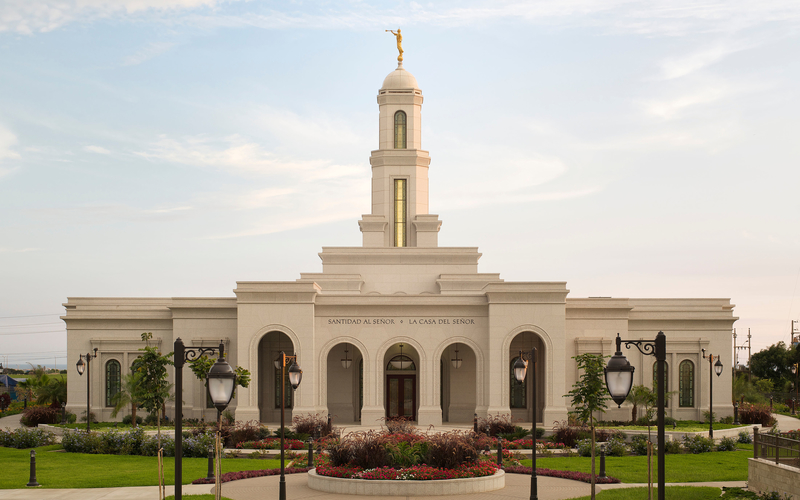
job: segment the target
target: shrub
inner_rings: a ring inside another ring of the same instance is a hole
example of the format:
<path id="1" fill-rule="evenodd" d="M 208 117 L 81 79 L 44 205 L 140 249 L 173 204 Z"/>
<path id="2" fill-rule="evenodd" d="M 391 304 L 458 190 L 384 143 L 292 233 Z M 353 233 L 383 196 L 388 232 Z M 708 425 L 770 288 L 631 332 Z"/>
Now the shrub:
<path id="1" fill-rule="evenodd" d="M 144 422 L 143 420 L 144 425 L 153 426 L 157 425 L 157 417 L 156 413 L 150 413 L 145 417 Z"/>
<path id="2" fill-rule="evenodd" d="M 251 441 L 259 441 L 269 437 L 270 433 L 269 429 L 256 420 L 244 422 L 238 421 L 233 426 L 223 427 L 223 439 L 228 447 L 233 447 L 242 442 Z M 204 428 L 197 433 L 205 433 L 206 429 Z M 280 433 L 276 434 L 279 438 Z"/>
<path id="3" fill-rule="evenodd" d="M 326 437 L 335 433 L 335 430 L 332 424 L 332 418 L 329 422 L 328 416 L 320 412 L 316 414 L 312 414 L 300 415 L 293 417 L 292 422 L 295 431 L 299 434 L 306 434 L 317 438 Z"/>
<path id="4" fill-rule="evenodd" d="M 737 442 L 734 438 L 730 437 L 723 437 L 717 445 L 717 451 L 735 451 L 737 448 Z"/>
<path id="5" fill-rule="evenodd" d="M 648 439 L 646 435 L 637 434 L 632 437 L 630 442 L 628 446 L 631 453 L 635 455 L 647 455 L 647 447 Z"/>
<path id="6" fill-rule="evenodd" d="M 739 412 L 740 422 L 743 424 L 756 424 L 766 426 L 772 425 L 773 419 L 769 406 L 765 404 L 753 404 L 745 403 L 740 407 Z"/>
<path id="7" fill-rule="evenodd" d="M 677 422 L 676 418 L 665 416 L 664 419 L 665 426 L 672 426 L 676 424 Z"/>
<path id="8" fill-rule="evenodd" d="M 584 438 L 580 434 L 586 430 L 583 427 L 572 425 L 567 421 L 554 422 L 552 441 L 559 442 L 571 448 L 575 446 L 578 440 Z"/>
<path id="9" fill-rule="evenodd" d="M 746 431 L 741 431 L 738 435 L 738 443 L 747 444 L 749 444 L 753 442 L 752 436 Z"/>
<path id="10" fill-rule="evenodd" d="M 125 415 L 122 420 L 122 423 L 126 425 L 130 425 L 132 422 L 132 416 L 130 415 Z M 137 425 L 142 425 L 143 421 L 142 417 L 137 415 L 136 420 Z"/>
<path id="11" fill-rule="evenodd" d="M 31 448 L 47 445 L 55 444 L 56 440 L 55 436 L 52 432 L 42 429 L 35 429 L 19 428 L 12 431 L 8 429 L 4 431 L 0 429 L 0 446 L 20 449 Z"/>
<path id="12" fill-rule="evenodd" d="M 96 416 L 93 412 L 90 412 L 89 414 L 92 423 L 97 423 L 99 422 Z M 82 422 L 86 422 L 87 420 L 85 411 L 84 410 L 81 414 L 80 421 Z"/>
<path id="13" fill-rule="evenodd" d="M 623 456 L 626 452 L 626 446 L 623 439 L 619 436 L 613 435 L 605 441 L 605 452 L 606 456 Z M 585 457 L 591 456 L 591 439 L 582 439 L 577 444 L 577 450 L 579 455 Z M 595 455 L 600 456 L 600 446 L 595 442 Z"/>
<path id="14" fill-rule="evenodd" d="M 61 443 L 65 451 L 72 453 L 83 453 L 96 454 L 103 444 L 98 433 L 87 432 L 83 430 L 75 430 L 73 431 L 65 431 L 62 437 Z"/>
<path id="15" fill-rule="evenodd" d="M 733 424 L 733 416 L 726 416 L 720 420 L 721 423 L 726 424 Z"/>
<path id="16" fill-rule="evenodd" d="M 392 418 L 385 418 L 385 424 L 389 433 L 412 434 L 416 431 L 412 421 L 408 418 L 404 417 L 396 417 Z"/>
<path id="17" fill-rule="evenodd" d="M 707 424 L 709 422 L 716 422 L 716 413 L 707 411 L 703 411 L 703 416 L 704 420 Z"/>
<path id="18" fill-rule="evenodd" d="M 674 440 L 667 440 L 665 444 L 665 454 L 680 454 L 682 451 L 682 449 L 680 441 Z"/>
<path id="19" fill-rule="evenodd" d="M 446 433 L 438 433 L 428 438 L 428 453 L 424 462 L 433 467 L 448 468 L 454 468 L 466 464 L 475 464 L 479 455 L 479 451 L 475 444 L 475 435 L 470 432 L 451 431 Z"/>
<path id="20" fill-rule="evenodd" d="M 382 432 L 369 431 L 351 433 L 343 437 L 337 442 L 332 442 L 327 448 L 332 466 L 352 465 L 366 469 L 370 469 L 389 465 L 388 455 L 384 444 L 386 433 Z"/>
<path id="21" fill-rule="evenodd" d="M 515 426 L 513 432 L 499 433 L 497 436 L 508 441 L 512 441 L 523 438 L 530 435 L 530 430 L 523 428 L 519 426 Z"/>
<path id="22" fill-rule="evenodd" d="M 29 427 L 35 427 L 41 424 L 53 424 L 61 422 L 61 414 L 60 409 L 48 407 L 31 406 L 24 410 L 21 419 L 22 424 Z"/>
<path id="23" fill-rule="evenodd" d="M 490 436 L 497 436 L 501 434 L 514 434 L 516 427 L 512 422 L 511 414 L 498 414 L 496 415 L 489 415 L 485 418 L 480 418 L 478 422 L 478 427 L 479 431 L 485 432 Z"/>
<path id="24" fill-rule="evenodd" d="M 683 440 L 683 447 L 687 452 L 695 454 L 703 453 L 712 451 L 714 444 L 713 439 L 704 437 L 698 434 L 699 435 L 684 435 Z"/>

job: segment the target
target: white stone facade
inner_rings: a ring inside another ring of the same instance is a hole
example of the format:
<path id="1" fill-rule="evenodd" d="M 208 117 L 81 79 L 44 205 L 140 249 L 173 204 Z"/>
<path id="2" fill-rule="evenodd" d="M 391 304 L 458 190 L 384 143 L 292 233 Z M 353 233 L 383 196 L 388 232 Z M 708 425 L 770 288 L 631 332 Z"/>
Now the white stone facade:
<path id="1" fill-rule="evenodd" d="M 321 273 L 304 273 L 294 282 L 237 282 L 233 298 L 69 298 L 65 306 L 70 360 L 97 347 L 99 357 L 91 362 L 92 411 L 102 419 L 111 419 L 106 397 L 108 372 L 117 362 L 124 373 L 142 346 L 141 333 L 150 331 L 163 352 L 169 352 L 179 336 L 188 347 L 214 346 L 223 340 L 231 363 L 251 370 L 251 387 L 239 390 L 231 406 L 238 420 L 279 421 L 276 376 L 273 361 L 280 351 L 295 352 L 305 375 L 293 401 L 293 414 L 328 412 L 340 423 L 360 422 L 370 427 L 386 416 L 407 415 L 422 425 L 472 421 L 473 414 L 511 413 L 518 421 L 532 421 L 531 387 L 512 389 L 510 364 L 519 351 L 536 347 L 537 422 L 548 427 L 567 416 L 569 402 L 565 396 L 579 376 L 573 356 L 583 353 L 613 354 L 614 338 L 652 340 L 660 329 L 667 333 L 668 391 L 679 391 L 670 402 L 667 415 L 683 419 L 699 419 L 708 408 L 709 369 L 700 349 L 727 357 L 731 350 L 732 306 L 729 299 L 671 299 L 571 298 L 565 282 L 507 282 L 497 274 L 478 273 L 479 249 L 438 247 L 439 217 L 428 213 L 428 152 L 421 149 L 421 109 L 423 97 L 415 78 L 400 66 L 388 76 L 379 92 L 379 149 L 372 152 L 372 208 L 359 221 L 363 247 L 323 247 Z M 206 408 L 204 386 L 184 367 L 184 416 L 213 418 L 215 410 Z M 714 382 L 714 411 L 721 416 L 732 414 L 730 372 L 726 370 Z M 636 368 L 635 383 L 652 386 L 654 357 L 641 355 L 634 347 L 625 353 Z M 86 378 L 69 376 L 68 410 L 79 413 L 86 407 Z M 398 370 L 389 362 L 402 352 L 414 365 Z M 604 419 L 629 419 L 630 408 L 609 410 Z"/>

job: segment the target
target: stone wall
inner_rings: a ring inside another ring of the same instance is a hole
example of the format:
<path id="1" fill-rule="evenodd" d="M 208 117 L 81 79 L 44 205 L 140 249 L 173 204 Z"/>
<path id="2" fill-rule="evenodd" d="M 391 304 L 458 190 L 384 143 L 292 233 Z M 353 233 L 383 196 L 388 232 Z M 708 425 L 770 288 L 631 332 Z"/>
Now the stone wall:
<path id="1" fill-rule="evenodd" d="M 748 490 L 760 493 L 775 491 L 782 495 L 791 495 L 792 498 L 800 498 L 800 469 L 762 459 L 756 459 L 750 458 L 748 466 Z"/>

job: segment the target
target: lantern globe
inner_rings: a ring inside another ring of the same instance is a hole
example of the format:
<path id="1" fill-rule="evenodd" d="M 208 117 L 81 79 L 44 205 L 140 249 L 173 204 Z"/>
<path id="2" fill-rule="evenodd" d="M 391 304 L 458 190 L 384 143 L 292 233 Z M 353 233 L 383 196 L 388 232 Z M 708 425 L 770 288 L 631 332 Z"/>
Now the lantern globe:
<path id="1" fill-rule="evenodd" d="M 613 355 L 604 370 L 607 389 L 613 400 L 620 408 L 632 388 L 634 368 L 620 351 Z"/>
<path id="2" fill-rule="evenodd" d="M 300 384 L 302 379 L 302 371 L 294 360 L 288 371 L 289 382 L 295 391 Z"/>
<path id="3" fill-rule="evenodd" d="M 717 358 L 717 360 L 715 364 L 714 365 L 714 370 L 717 376 L 720 376 L 723 370 L 723 366 L 719 358 Z"/>
<path id="4" fill-rule="evenodd" d="M 78 373 L 82 376 L 85 371 L 86 366 L 82 357 L 81 357 L 77 363 L 76 364 L 77 369 Z"/>
<path id="5" fill-rule="evenodd" d="M 524 381 L 526 375 L 527 365 L 522 359 L 520 355 L 515 362 L 513 368 L 515 379 L 520 383 Z"/>
<path id="6" fill-rule="evenodd" d="M 209 371 L 206 377 L 209 397 L 214 405 L 219 411 L 223 411 L 228 405 L 233 397 L 236 375 L 230 364 L 226 362 L 224 358 L 219 358 Z"/>

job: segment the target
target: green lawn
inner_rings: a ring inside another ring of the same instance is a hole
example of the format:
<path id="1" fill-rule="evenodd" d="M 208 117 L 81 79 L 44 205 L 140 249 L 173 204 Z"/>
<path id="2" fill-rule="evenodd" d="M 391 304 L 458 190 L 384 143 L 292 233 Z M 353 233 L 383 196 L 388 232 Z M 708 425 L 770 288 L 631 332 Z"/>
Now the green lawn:
<path id="1" fill-rule="evenodd" d="M 36 448 L 37 480 L 44 488 L 80 488 L 146 486 L 158 485 L 157 468 L 157 457 L 79 454 L 53 451 L 61 449 L 60 445 Z M 10 448 L 0 447 L 0 461 L 3 465 L 3 472 L 0 476 L 0 489 L 24 488 L 29 479 L 30 469 L 30 450 L 18 450 Z M 222 459 L 222 472 L 279 468 L 280 460 L 249 459 Z M 206 476 L 208 460 L 204 458 L 183 458 L 183 483 L 187 484 L 196 479 Z M 174 458 L 165 458 L 165 484 L 174 484 Z"/>
<path id="2" fill-rule="evenodd" d="M 752 452 L 745 450 L 732 452 L 716 452 L 697 454 L 669 454 L 665 456 L 666 482 L 747 481 L 747 459 L 752 457 Z M 606 457 L 606 475 L 620 479 L 623 483 L 647 483 L 647 456 L 627 456 L 625 457 Z M 591 472 L 591 457 L 550 457 L 548 458 L 537 458 L 537 467 L 569 471 Z M 652 465 L 654 482 L 657 476 L 657 458 L 653 457 Z M 532 460 L 521 460 L 523 465 L 530 466 Z M 599 457 L 596 461 L 596 472 L 599 472 Z"/>
<path id="3" fill-rule="evenodd" d="M 674 431 L 681 432 L 699 432 L 708 431 L 709 427 L 708 423 L 704 423 L 693 421 L 678 421 L 675 429 L 671 425 L 665 426 L 665 431 L 670 432 Z M 599 425 L 597 429 L 613 429 L 625 432 L 630 430 L 645 431 L 649 430 L 647 426 L 605 426 Z M 716 430 L 722 430 L 736 428 L 740 428 L 743 430 L 749 430 L 753 425 L 743 424 L 737 425 L 715 422 L 712 427 Z M 657 427 L 651 425 L 650 429 L 654 435 L 657 431 Z"/>
<path id="4" fill-rule="evenodd" d="M 719 499 L 721 492 L 720 488 L 708 487 L 695 487 L 675 486 L 665 488 L 665 498 L 668 500 L 704 500 Z M 625 488 L 602 491 L 596 495 L 596 500 L 639 500 L 647 498 L 647 488 Z M 574 500 L 589 500 L 591 496 L 583 496 Z M 657 498 L 657 488 L 653 488 L 653 498 Z"/>

